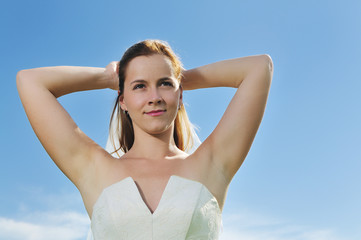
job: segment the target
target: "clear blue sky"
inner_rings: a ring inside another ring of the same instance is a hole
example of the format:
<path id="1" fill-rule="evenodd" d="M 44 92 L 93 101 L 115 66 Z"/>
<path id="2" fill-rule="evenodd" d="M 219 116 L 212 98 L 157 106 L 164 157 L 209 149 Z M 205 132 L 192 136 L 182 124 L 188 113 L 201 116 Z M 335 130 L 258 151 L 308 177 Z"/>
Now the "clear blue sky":
<path id="1" fill-rule="evenodd" d="M 0 239 L 60 239 L 72 240 L 85 239 L 89 223 L 80 195 L 72 184 L 55 165 L 42 147 L 29 124 L 17 93 L 15 79 L 17 71 L 26 68 L 60 65 L 105 67 L 111 60 L 119 60 L 125 49 L 137 41 L 149 38 L 167 40 L 180 56 L 187 69 L 225 59 L 267 53 L 274 59 L 274 76 L 264 117 L 254 142 L 245 162 L 234 178 L 229 189 L 223 215 L 224 233 L 221 239 L 274 240 L 361 240 L 361 107 L 361 1 L 232 1 L 228 0 L 220 1 L 110 1 L 3 1 L 0 10 L 0 77 L 1 81 L 0 126 L 1 167 L 0 172 Z M 99 90 L 62 96 L 59 100 L 84 132 L 103 147 L 106 143 L 109 118 L 115 94 L 112 90 Z M 199 137 L 204 140 L 215 127 L 234 93 L 233 89 L 222 88 L 191 91 L 184 95 L 191 121 L 200 127 Z"/>

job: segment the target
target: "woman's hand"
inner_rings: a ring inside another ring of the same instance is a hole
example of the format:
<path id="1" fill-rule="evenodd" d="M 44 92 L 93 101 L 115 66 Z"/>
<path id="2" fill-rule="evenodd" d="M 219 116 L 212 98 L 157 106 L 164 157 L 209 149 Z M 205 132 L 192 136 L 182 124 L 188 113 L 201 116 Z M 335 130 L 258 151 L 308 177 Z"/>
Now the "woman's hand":
<path id="1" fill-rule="evenodd" d="M 115 61 L 111 61 L 106 67 L 104 73 L 106 76 L 106 80 L 109 81 L 109 88 L 115 90 L 119 90 L 119 75 L 118 77 L 119 71 L 119 66 L 118 68 L 119 62 Z"/>

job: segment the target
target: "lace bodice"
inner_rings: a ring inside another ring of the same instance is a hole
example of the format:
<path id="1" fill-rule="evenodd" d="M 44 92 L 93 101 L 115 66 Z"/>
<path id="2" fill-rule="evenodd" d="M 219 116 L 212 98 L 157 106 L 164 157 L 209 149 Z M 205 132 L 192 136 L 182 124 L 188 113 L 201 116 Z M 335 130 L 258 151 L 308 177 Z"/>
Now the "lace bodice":
<path id="1" fill-rule="evenodd" d="M 103 190 L 93 207 L 91 226 L 93 236 L 87 239 L 104 240 L 135 240 L 139 239 L 146 240 L 150 239 L 157 240 L 169 239 L 176 240 L 191 240 L 195 239 L 200 240 L 204 239 L 211 240 L 215 240 L 219 238 L 219 232 L 222 225 L 221 211 L 218 204 L 217 200 L 205 186 L 199 182 L 174 175 L 172 175 L 169 179 L 157 208 L 152 215 L 152 213 L 144 202 L 132 177 L 128 177 L 118 182 L 111 185 Z"/>

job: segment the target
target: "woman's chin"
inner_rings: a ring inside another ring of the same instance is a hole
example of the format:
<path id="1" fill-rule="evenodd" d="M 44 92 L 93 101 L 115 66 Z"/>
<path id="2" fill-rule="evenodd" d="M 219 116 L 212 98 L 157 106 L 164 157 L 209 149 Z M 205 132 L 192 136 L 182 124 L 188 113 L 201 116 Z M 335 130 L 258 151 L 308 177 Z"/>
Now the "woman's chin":
<path id="1" fill-rule="evenodd" d="M 156 126 L 152 126 L 147 128 L 146 131 L 148 133 L 152 135 L 158 135 L 163 134 L 170 130 L 171 128 L 171 126 L 169 125 L 160 125 Z"/>
<path id="2" fill-rule="evenodd" d="M 144 122 L 140 125 L 136 124 L 134 121 L 133 125 L 135 129 L 136 128 L 135 132 L 137 132 L 137 130 L 139 130 L 151 135 L 159 135 L 167 133 L 168 131 L 172 131 L 172 123 L 170 123 L 167 121 L 149 121 L 146 123 Z"/>
<path id="3" fill-rule="evenodd" d="M 161 135 L 166 133 L 168 129 L 166 128 L 154 128 L 156 129 L 152 129 L 148 131 L 149 134 L 154 135 Z"/>

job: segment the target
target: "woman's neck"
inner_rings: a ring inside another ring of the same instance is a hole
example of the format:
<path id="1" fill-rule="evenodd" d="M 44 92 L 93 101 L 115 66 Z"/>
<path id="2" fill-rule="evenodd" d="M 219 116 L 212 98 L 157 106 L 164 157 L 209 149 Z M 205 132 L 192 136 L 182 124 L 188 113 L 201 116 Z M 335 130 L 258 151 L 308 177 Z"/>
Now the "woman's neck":
<path id="1" fill-rule="evenodd" d="M 127 154 L 129 157 L 136 158 L 142 158 L 154 160 L 165 160 L 170 159 L 175 156 L 183 153 L 176 145 L 174 140 L 173 131 L 173 126 L 164 132 L 160 134 L 150 134 L 140 129 L 134 129 L 134 142 L 132 147 Z"/>

